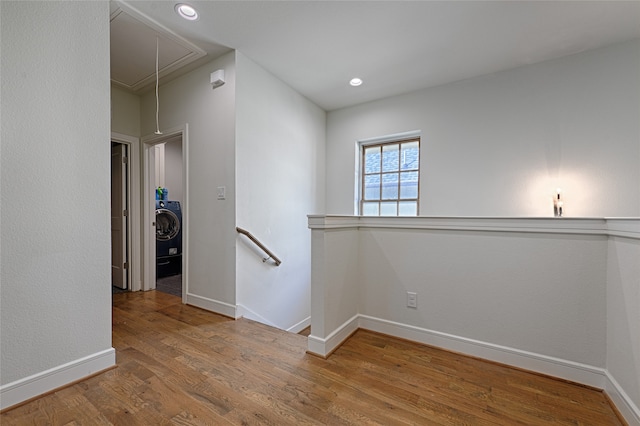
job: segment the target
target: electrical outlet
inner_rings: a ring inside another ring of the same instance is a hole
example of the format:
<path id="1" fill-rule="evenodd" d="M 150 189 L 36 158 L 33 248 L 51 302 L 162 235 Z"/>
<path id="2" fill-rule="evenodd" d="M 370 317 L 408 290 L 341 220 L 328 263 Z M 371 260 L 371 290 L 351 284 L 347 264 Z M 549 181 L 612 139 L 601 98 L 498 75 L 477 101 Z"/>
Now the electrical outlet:
<path id="1" fill-rule="evenodd" d="M 226 187 L 222 186 L 218 187 L 217 188 L 217 199 L 220 200 L 225 200 L 226 198 Z"/>
<path id="2" fill-rule="evenodd" d="M 417 308 L 417 293 L 415 292 L 407 292 L 407 307 L 413 308 Z"/>

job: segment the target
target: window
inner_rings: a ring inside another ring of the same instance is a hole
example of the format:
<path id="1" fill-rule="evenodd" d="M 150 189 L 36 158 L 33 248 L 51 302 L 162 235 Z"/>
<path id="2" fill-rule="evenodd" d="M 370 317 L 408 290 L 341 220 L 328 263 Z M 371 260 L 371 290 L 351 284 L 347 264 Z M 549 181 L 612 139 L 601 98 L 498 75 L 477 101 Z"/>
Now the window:
<path id="1" fill-rule="evenodd" d="M 360 166 L 360 181 L 359 210 L 361 215 L 372 216 L 417 216 L 419 211 L 419 153 L 420 137 L 413 137 L 407 139 L 388 141 L 380 143 L 361 143 L 360 148 L 361 153 Z"/>

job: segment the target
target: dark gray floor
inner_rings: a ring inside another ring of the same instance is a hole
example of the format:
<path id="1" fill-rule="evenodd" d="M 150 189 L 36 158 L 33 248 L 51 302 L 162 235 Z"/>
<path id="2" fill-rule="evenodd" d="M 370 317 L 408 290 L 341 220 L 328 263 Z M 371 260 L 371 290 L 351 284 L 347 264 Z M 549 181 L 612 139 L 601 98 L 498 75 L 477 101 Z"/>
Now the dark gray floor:
<path id="1" fill-rule="evenodd" d="M 157 279 L 156 284 L 156 290 L 159 291 L 181 297 L 182 295 L 182 274 L 171 276 Z"/>
<path id="2" fill-rule="evenodd" d="M 127 289 L 121 289 L 117 287 L 113 286 L 112 287 L 112 294 L 124 293 L 130 291 Z"/>

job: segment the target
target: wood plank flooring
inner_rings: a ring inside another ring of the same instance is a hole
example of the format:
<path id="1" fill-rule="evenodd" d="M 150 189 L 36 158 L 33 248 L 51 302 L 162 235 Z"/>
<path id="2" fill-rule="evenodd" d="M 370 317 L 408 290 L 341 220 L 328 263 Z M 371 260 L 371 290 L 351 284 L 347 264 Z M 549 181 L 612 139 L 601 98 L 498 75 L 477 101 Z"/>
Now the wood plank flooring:
<path id="1" fill-rule="evenodd" d="M 0 417 L 2 425 L 244 425 L 578 425 L 623 425 L 602 392 L 569 383 L 362 330 L 356 333 L 327 360 L 306 354 L 306 337 L 281 331 L 244 319 L 236 321 L 182 304 L 178 297 L 154 291 L 113 295 L 113 345 L 116 349 L 118 367 L 3 413 Z"/>

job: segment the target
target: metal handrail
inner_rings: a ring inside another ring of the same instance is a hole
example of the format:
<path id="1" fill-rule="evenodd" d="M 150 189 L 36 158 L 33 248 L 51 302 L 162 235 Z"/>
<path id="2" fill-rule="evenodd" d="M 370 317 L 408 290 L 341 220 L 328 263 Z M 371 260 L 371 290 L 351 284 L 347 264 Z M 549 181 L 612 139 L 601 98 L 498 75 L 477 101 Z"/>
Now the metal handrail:
<path id="1" fill-rule="evenodd" d="M 236 231 L 244 235 L 248 238 L 268 255 L 268 257 L 262 259 L 263 262 L 265 262 L 270 259 L 271 259 L 275 262 L 275 266 L 279 266 L 282 263 L 280 259 L 263 244 L 252 234 L 246 230 L 240 227 L 236 227 Z"/>

